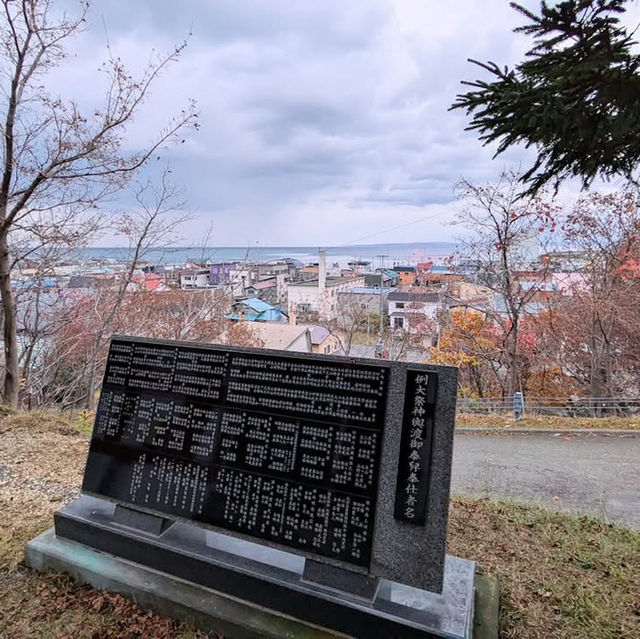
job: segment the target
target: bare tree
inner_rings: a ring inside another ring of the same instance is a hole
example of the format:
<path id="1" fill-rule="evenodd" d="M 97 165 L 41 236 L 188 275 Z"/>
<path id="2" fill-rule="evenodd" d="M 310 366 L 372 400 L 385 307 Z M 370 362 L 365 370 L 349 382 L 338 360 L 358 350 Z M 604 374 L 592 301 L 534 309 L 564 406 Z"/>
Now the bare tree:
<path id="1" fill-rule="evenodd" d="M 410 302 L 407 306 L 407 311 L 402 328 L 390 326 L 386 327 L 382 336 L 383 351 L 386 358 L 395 361 L 402 361 L 409 358 L 426 360 L 428 356 L 428 350 L 436 333 L 437 321 L 425 314 L 424 310 L 419 302 Z"/>
<path id="2" fill-rule="evenodd" d="M 366 306 L 368 301 L 364 296 L 346 292 L 337 294 L 335 306 L 335 317 L 328 319 L 318 314 L 310 318 L 314 323 L 327 329 L 336 339 L 342 354 L 349 355 L 356 336 L 365 333 L 367 326 L 371 321 L 371 313 Z"/>
<path id="3" fill-rule="evenodd" d="M 554 229 L 557 208 L 538 197 L 524 199 L 520 198 L 519 177 L 516 173 L 508 172 L 502 174 L 495 183 L 480 186 L 463 179 L 460 185 L 464 202 L 457 216 L 457 221 L 472 233 L 459 239 L 461 256 L 475 266 L 477 283 L 489 289 L 493 294 L 491 301 L 467 305 L 489 317 L 501 330 L 503 342 L 505 377 L 503 392 L 510 394 L 520 389 L 522 385 L 520 366 L 519 333 L 522 320 L 531 304 L 544 288 L 547 277 L 547 267 L 536 260 L 546 242 L 547 232 Z"/>
<path id="4" fill-rule="evenodd" d="M 95 324 L 93 346 L 89 353 L 87 377 L 87 408 L 94 408 L 97 379 L 95 374 L 100 367 L 100 354 L 105 352 L 105 345 L 112 333 L 112 326 L 118 315 L 127 291 L 130 287 L 139 264 L 151 248 L 162 245 L 169 239 L 174 237 L 178 227 L 190 217 L 183 213 L 182 190 L 170 182 L 170 170 L 164 169 L 157 183 L 151 180 L 138 184 L 135 190 L 135 198 L 139 206 L 134 213 L 126 213 L 118 217 L 114 226 L 117 232 L 127 240 L 129 246 L 127 264 L 117 286 L 99 291 L 94 308 L 94 318 Z"/>
<path id="5" fill-rule="evenodd" d="M 0 87 L 2 98 L 0 113 L 3 141 L 0 163 L 0 299 L 2 306 L 5 365 L 4 402 L 17 406 L 19 386 L 19 348 L 17 338 L 16 306 L 11 284 L 11 277 L 14 260 L 10 248 L 10 237 L 13 231 L 34 218 L 44 222 L 54 216 L 94 210 L 103 198 L 120 190 L 160 147 L 171 141 L 187 126 L 197 126 L 197 115 L 192 104 L 171 120 L 141 152 L 127 152 L 123 145 L 128 128 L 160 73 L 178 58 L 185 44 L 176 47 L 166 55 L 152 59 L 137 79 L 129 74 L 120 60 L 110 53 L 103 70 L 107 77 L 107 87 L 102 106 L 83 114 L 76 103 L 47 92 L 42 85 L 42 77 L 65 60 L 65 45 L 83 26 L 89 3 L 82 1 L 80 13 L 73 18 L 55 15 L 51 0 L 0 0 L 0 46 L 2 50 Z"/>
<path id="6" fill-rule="evenodd" d="M 553 322 L 563 321 L 562 342 L 555 351 L 569 350 L 573 366 L 581 367 L 591 397 L 600 397 L 626 392 L 620 383 L 625 371 L 637 379 L 637 372 L 640 365 L 638 331 L 640 315 L 640 193 L 635 187 L 620 192 L 607 194 L 593 193 L 579 199 L 567 217 L 564 228 L 568 244 L 579 251 L 582 263 L 574 266 L 580 277 L 571 290 L 570 309 L 561 316 L 562 308 L 554 308 Z"/>

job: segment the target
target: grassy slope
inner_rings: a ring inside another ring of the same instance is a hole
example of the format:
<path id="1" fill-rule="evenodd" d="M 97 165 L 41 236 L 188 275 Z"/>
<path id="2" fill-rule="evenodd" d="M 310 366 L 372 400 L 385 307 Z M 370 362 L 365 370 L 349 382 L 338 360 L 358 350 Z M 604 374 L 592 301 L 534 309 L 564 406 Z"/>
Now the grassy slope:
<path id="1" fill-rule="evenodd" d="M 576 517 L 522 504 L 456 498 L 452 502 L 448 549 L 450 553 L 476 560 L 481 572 L 498 577 L 501 588 L 501 639 L 632 639 L 640 637 L 640 534 L 586 517 Z"/>
<path id="2" fill-rule="evenodd" d="M 594 430 L 610 429 L 621 430 L 640 430 L 640 417 L 608 417 L 598 418 L 582 417 L 530 416 L 525 417 L 516 423 L 512 415 L 500 413 L 486 415 L 470 413 L 458 413 L 456 417 L 456 427 L 461 428 L 486 428 L 499 429 L 522 428 L 567 430 L 579 429 Z"/>
<path id="3" fill-rule="evenodd" d="M 577 518 L 517 504 L 455 498 L 452 502 L 448 552 L 476 560 L 481 572 L 497 576 L 501 584 L 501 639 L 638 639 L 640 629 L 640 535 L 587 518 Z M 185 625 L 145 612 L 124 598 L 94 591 L 59 575 L 37 575 L 19 564 L 26 541 L 51 525 L 52 513 L 79 490 L 88 438 L 58 415 L 23 414 L 0 419 L 0 508 L 4 515 L 0 522 L 0 637 L 55 637 L 79 639 L 94 637 L 142 638 L 203 637 Z"/>

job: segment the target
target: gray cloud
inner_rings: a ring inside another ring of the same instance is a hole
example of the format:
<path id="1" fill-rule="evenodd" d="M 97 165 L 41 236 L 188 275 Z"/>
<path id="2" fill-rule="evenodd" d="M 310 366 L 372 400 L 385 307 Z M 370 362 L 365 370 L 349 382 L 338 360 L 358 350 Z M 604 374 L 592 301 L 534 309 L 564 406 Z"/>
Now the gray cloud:
<path id="1" fill-rule="evenodd" d="M 459 80 L 480 75 L 465 59 L 469 57 L 513 63 L 521 58 L 527 42 L 510 31 L 520 20 L 504 0 L 460 0 L 450 3 L 416 0 L 378 0 L 303 2 L 276 0 L 135 0 L 100 0 L 93 5 L 87 30 L 74 46 L 77 57 L 53 78 L 59 90 L 88 105 L 101 94 L 101 78 L 94 72 L 104 55 L 105 27 L 113 50 L 135 68 L 144 63 L 152 46 L 163 51 L 193 31 L 181 62 L 161 78 L 128 140 L 132 146 L 141 144 L 192 96 L 201 109 L 202 130 L 168 153 L 175 178 L 185 185 L 190 206 L 199 218 L 185 233 L 192 242 L 212 220 L 217 244 L 271 243 L 336 244 L 416 220 L 422 220 L 392 232 L 384 241 L 448 239 L 453 230 L 445 224 L 455 206 L 452 187 L 463 176 L 482 181 L 528 157 L 523 151 L 512 152 L 497 160 L 467 131 L 465 114 L 447 110 L 460 88 Z"/>

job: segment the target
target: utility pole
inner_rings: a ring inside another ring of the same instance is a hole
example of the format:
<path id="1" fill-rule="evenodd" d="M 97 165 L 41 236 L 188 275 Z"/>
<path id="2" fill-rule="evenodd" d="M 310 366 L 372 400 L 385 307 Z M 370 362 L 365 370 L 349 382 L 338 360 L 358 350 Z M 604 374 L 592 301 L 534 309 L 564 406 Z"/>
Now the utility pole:
<path id="1" fill-rule="evenodd" d="M 384 270 L 384 258 L 388 256 L 382 254 L 377 256 L 380 260 L 380 277 L 379 306 L 379 327 L 378 338 L 374 353 L 376 358 L 381 358 L 383 354 L 383 327 L 384 329 L 383 311 L 384 307 L 383 302 Z"/>

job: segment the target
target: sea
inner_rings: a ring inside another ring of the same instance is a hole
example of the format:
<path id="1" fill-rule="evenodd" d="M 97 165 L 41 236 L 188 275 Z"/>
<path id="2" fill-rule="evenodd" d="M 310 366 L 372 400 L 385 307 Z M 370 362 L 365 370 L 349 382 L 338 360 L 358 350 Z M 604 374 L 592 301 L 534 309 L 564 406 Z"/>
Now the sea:
<path id="1" fill-rule="evenodd" d="M 227 247 L 177 246 L 151 247 L 145 251 L 139 260 L 158 265 L 180 265 L 189 262 L 203 263 L 232 261 L 265 262 L 286 258 L 293 258 L 304 264 L 318 262 L 318 248 L 306 246 L 261 246 Z M 326 251 L 328 265 L 346 266 L 348 262 L 356 260 L 369 262 L 373 269 L 380 266 L 389 267 L 402 264 L 414 265 L 420 262 L 432 261 L 438 265 L 455 252 L 455 244 L 447 242 L 416 242 L 411 243 L 365 244 L 321 247 Z M 77 258 L 83 261 L 95 261 L 105 264 L 122 262 L 130 259 L 131 252 L 128 248 L 118 247 L 89 247 L 77 251 Z"/>

